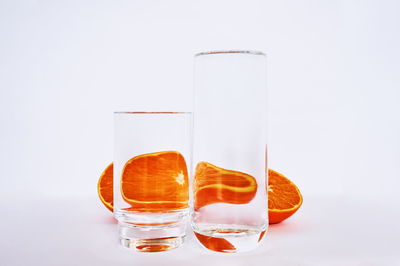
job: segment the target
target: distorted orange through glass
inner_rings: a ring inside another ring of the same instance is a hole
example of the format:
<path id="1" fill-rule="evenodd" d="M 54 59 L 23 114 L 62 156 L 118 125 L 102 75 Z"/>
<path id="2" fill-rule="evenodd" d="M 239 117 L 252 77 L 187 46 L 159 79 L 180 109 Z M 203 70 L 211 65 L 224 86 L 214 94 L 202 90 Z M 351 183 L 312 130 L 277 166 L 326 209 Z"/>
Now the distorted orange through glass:
<path id="1" fill-rule="evenodd" d="M 173 151 L 163 151 L 165 152 L 150 153 L 134 157 L 127 162 L 122 170 L 121 183 L 121 191 L 123 199 L 133 207 L 126 210 L 141 211 L 147 211 L 152 212 L 173 210 L 187 208 L 188 206 L 189 194 L 188 173 L 186 163 L 184 157 L 179 152 Z"/>
<path id="2" fill-rule="evenodd" d="M 197 209 L 215 203 L 245 204 L 251 201 L 255 196 L 257 189 L 257 182 L 253 176 L 240 172 L 221 168 L 206 162 L 201 162 L 197 164 L 195 173 L 194 188 L 194 194 L 195 198 L 194 207 Z"/>
<path id="3" fill-rule="evenodd" d="M 260 242 L 263 238 L 266 232 L 266 230 L 262 231 L 259 237 L 258 242 Z"/>
<path id="4" fill-rule="evenodd" d="M 194 232 L 197 239 L 201 242 L 203 246 L 211 250 L 219 252 L 224 252 L 228 253 L 235 252 L 236 250 L 234 246 L 227 240 L 223 238 L 219 238 L 208 236 L 195 232 Z"/>
<path id="5" fill-rule="evenodd" d="M 175 239 L 179 239 L 176 237 L 166 237 L 162 238 L 158 238 L 146 239 L 146 244 L 136 246 L 136 250 L 137 249 L 142 252 L 159 252 L 168 250 L 172 249 L 171 245 L 165 244 L 161 244 L 162 241 L 169 240 L 173 241 Z"/>

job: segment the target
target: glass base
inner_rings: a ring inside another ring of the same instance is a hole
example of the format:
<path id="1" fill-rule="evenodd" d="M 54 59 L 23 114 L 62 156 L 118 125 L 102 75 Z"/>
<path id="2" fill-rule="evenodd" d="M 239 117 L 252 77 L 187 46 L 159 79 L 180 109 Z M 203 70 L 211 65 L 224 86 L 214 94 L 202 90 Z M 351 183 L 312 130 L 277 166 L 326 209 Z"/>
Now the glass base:
<path id="1" fill-rule="evenodd" d="M 142 224 L 123 222 L 119 221 L 119 239 L 122 246 L 127 248 L 142 252 L 156 252 L 165 251 L 177 248 L 183 243 L 185 238 L 186 220 L 184 220 L 173 222 L 157 224 Z"/>
<path id="2" fill-rule="evenodd" d="M 182 237 L 178 237 L 147 239 L 129 239 L 120 237 L 120 242 L 123 247 L 136 250 L 136 251 L 145 252 L 158 252 L 170 250 L 174 249 L 178 247 L 184 242 L 185 236 L 180 236 Z"/>
<path id="3" fill-rule="evenodd" d="M 194 226 L 193 227 L 195 236 L 202 246 L 210 250 L 218 252 L 229 253 L 237 253 L 250 251 L 256 249 L 259 245 L 259 244 L 263 239 L 266 232 L 266 228 L 262 230 L 257 230 L 250 228 L 243 228 L 237 227 L 227 228 L 222 226 L 216 230 L 216 228 L 205 230 L 200 230 Z"/>

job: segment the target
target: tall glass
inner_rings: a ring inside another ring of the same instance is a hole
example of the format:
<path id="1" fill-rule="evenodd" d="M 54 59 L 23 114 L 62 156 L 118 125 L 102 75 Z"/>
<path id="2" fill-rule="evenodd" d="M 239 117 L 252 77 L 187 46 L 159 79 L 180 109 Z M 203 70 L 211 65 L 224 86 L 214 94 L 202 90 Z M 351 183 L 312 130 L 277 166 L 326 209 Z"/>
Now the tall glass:
<path id="1" fill-rule="evenodd" d="M 114 215 L 118 221 L 119 227 L 119 236 L 121 244 L 126 247 L 145 252 L 163 251 L 178 247 L 183 241 L 185 236 L 186 219 L 189 206 L 189 179 L 188 175 L 191 156 L 191 113 L 181 112 L 115 112 L 114 118 Z"/>
<path id="2" fill-rule="evenodd" d="M 194 210 L 192 218 L 192 227 L 199 242 L 205 247 L 211 250 L 223 252 L 235 252 L 246 251 L 256 248 L 268 228 L 268 205 L 266 188 L 267 178 L 267 160 L 266 153 L 267 123 L 266 59 L 264 53 L 251 51 L 215 51 L 200 53 L 195 56 L 195 83 L 194 128 L 193 167 L 194 173 L 193 190 L 194 196 Z"/>

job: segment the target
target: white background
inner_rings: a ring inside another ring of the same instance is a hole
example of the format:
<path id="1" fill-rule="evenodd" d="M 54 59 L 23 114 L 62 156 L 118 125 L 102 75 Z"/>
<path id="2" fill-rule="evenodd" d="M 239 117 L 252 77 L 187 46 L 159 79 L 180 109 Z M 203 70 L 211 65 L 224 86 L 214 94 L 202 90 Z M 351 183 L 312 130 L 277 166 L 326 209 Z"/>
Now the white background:
<path id="1" fill-rule="evenodd" d="M 2 220 L 0 230 L 0 265 L 118 265 L 155 265 L 160 262 L 178 265 L 194 258 L 195 264 L 228 262 L 232 265 L 316 265 L 400 265 L 400 259 L 394 250 L 400 236 L 398 232 L 400 169 L 400 35 L 400 3 L 396 1 L 327 0 L 315 1 L 154 1 L 96 1 L 0 0 L 0 158 L 1 166 L 0 191 Z M 264 51 L 268 57 L 269 123 L 269 166 L 287 175 L 298 185 L 304 196 L 304 204 L 296 216 L 272 229 L 264 246 L 253 253 L 225 257 L 199 250 L 192 238 L 182 249 L 162 254 L 132 254 L 116 246 L 116 229 L 108 212 L 97 199 L 96 185 L 99 174 L 112 160 L 112 111 L 191 110 L 193 53 L 216 49 L 250 49 Z"/>

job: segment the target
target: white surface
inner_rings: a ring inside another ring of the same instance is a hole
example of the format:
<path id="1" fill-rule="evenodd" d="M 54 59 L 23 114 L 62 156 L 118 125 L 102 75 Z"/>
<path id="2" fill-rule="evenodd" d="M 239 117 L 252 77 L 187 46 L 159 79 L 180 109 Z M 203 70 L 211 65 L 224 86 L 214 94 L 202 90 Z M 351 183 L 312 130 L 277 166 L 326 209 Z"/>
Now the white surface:
<path id="1" fill-rule="evenodd" d="M 196 241 L 190 231 L 186 243 L 180 248 L 169 252 L 145 254 L 124 249 L 117 244 L 117 227 L 110 212 L 100 205 L 97 200 L 33 200 L 25 204 L 19 204 L 14 207 L 1 205 L 3 219 L 0 231 L 1 238 L 0 249 L 1 265 L 9 266 L 20 265 L 98 265 L 163 265 L 167 266 L 188 265 L 240 265 L 313 266 L 362 265 L 372 266 L 388 265 L 395 266 L 400 265 L 400 255 L 398 251 L 400 233 L 398 226 L 400 211 L 397 205 L 384 203 L 349 200 L 335 196 L 334 198 L 307 198 L 299 213 L 281 224 L 271 226 L 261 247 L 253 252 L 238 254 L 221 254 L 205 250 Z"/>
<path id="2" fill-rule="evenodd" d="M 1 210 L 0 265 L 44 265 L 133 264 L 138 261 L 151 265 L 155 260 L 165 258 L 172 262 L 219 262 L 227 260 L 233 265 L 248 264 L 295 265 L 369 265 L 396 265 L 397 228 L 400 178 L 400 74 L 400 30 L 399 1 L 349 0 L 294 1 L 229 0 L 181 1 L 175 0 L 159 1 L 109 0 L 99 1 L 1 0 L 0 5 L 0 161 L 1 170 L 0 187 Z M 99 207 L 96 192 L 96 182 L 103 168 L 112 161 L 112 112 L 116 110 L 189 110 L 191 101 L 193 53 L 212 49 L 254 49 L 266 52 L 268 56 L 269 110 L 269 166 L 284 173 L 298 185 L 306 199 L 298 217 L 283 227 L 273 228 L 266 246 L 252 255 L 228 256 L 207 255 L 190 243 L 181 249 L 164 255 L 137 255 L 118 250 L 115 244 L 114 225 L 106 223 L 106 212 Z M 328 209 L 312 197 L 329 196 L 348 200 L 330 201 Z"/>

